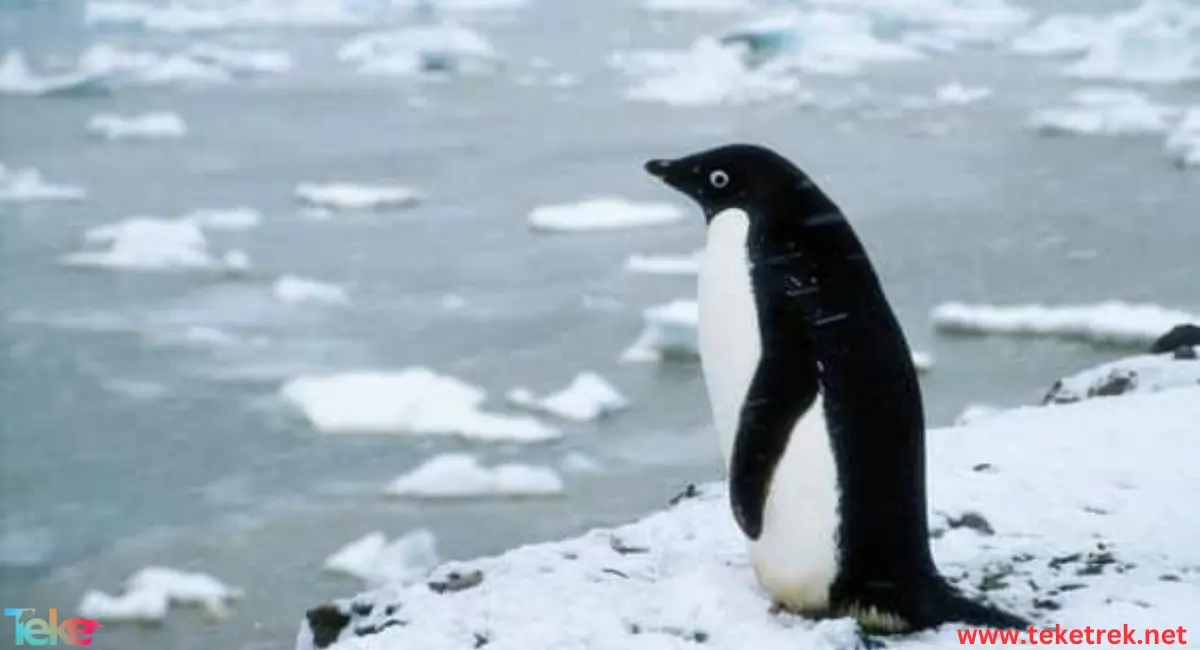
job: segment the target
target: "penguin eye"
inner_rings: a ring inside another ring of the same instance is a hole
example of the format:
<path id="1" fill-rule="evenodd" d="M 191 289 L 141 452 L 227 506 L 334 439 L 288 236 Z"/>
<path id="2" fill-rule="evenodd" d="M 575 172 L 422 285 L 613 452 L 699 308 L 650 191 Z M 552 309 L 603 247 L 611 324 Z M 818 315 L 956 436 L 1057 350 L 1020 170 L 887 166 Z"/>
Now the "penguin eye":
<path id="1" fill-rule="evenodd" d="M 714 188 L 721 189 L 727 186 L 730 180 L 729 175 L 724 171 L 719 169 L 711 172 L 709 176 L 709 182 Z"/>

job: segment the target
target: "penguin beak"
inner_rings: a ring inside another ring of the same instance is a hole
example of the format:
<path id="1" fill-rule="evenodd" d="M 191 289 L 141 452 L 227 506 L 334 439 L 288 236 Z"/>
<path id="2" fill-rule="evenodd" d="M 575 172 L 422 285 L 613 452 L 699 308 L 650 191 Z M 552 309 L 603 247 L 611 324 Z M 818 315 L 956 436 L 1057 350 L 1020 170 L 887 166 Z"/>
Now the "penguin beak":
<path id="1" fill-rule="evenodd" d="M 664 179 L 672 167 L 674 161 L 659 159 L 654 159 L 645 163 L 644 168 L 650 174 L 660 179 Z"/>

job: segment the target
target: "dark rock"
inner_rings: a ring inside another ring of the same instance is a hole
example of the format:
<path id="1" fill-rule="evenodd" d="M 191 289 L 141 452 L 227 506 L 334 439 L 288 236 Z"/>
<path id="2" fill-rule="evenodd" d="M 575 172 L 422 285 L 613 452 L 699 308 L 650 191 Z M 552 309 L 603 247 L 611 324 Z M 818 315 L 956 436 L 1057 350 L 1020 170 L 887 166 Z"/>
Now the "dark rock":
<path id="1" fill-rule="evenodd" d="M 1088 397 L 1108 396 L 1116 396 L 1129 392 L 1136 387 L 1137 381 L 1137 374 L 1132 371 L 1113 371 L 1103 382 L 1089 389 L 1088 393 Z"/>
<path id="2" fill-rule="evenodd" d="M 361 601 L 356 601 L 351 604 L 351 613 L 356 616 L 363 617 L 369 616 L 373 609 L 373 603 Z"/>
<path id="3" fill-rule="evenodd" d="M 474 570 L 464 573 L 456 571 L 449 571 L 443 580 L 435 580 L 428 582 L 428 587 L 436 593 L 449 593 L 461 591 L 478 586 L 483 580 L 483 573 L 479 570 Z"/>
<path id="4" fill-rule="evenodd" d="M 1060 609 L 1061 605 L 1057 602 L 1049 599 L 1035 599 L 1033 602 L 1033 606 L 1037 609 L 1052 611 Z"/>
<path id="5" fill-rule="evenodd" d="M 1171 582 L 1180 582 L 1181 578 L 1177 575 L 1173 574 L 1164 574 L 1159 577 L 1160 581 Z"/>
<path id="6" fill-rule="evenodd" d="M 639 554 L 650 552 L 648 548 L 630 545 L 627 545 L 623 540 L 613 535 L 610 539 L 610 547 L 616 552 L 622 555 Z"/>
<path id="7" fill-rule="evenodd" d="M 1172 354 L 1173 360 L 1195 360 L 1200 358 L 1200 353 L 1197 352 L 1200 346 L 1183 346 L 1174 350 Z"/>
<path id="8" fill-rule="evenodd" d="M 627 579 L 630 577 L 625 573 L 613 568 L 606 568 L 608 567 L 602 569 L 602 572 L 617 576 L 623 578 Z"/>
<path id="9" fill-rule="evenodd" d="M 1081 553 L 1074 553 L 1069 555 L 1052 558 L 1048 563 L 1048 567 L 1052 569 L 1061 569 L 1065 564 L 1079 562 L 1083 557 Z"/>
<path id="10" fill-rule="evenodd" d="M 670 499 L 668 503 L 672 506 L 676 505 L 684 500 L 690 499 L 698 497 L 700 493 L 696 485 L 690 482 L 681 492 Z"/>
<path id="11" fill-rule="evenodd" d="M 990 536 L 996 533 L 984 516 L 979 513 L 973 511 L 964 513 L 959 517 L 955 518 L 947 517 L 947 523 L 951 529 L 964 528 L 968 528 L 986 536 Z"/>
<path id="12" fill-rule="evenodd" d="M 483 647 L 490 643 L 491 640 L 489 636 L 476 632 L 473 633 L 474 639 L 474 648 L 478 649 Z"/>
<path id="13" fill-rule="evenodd" d="M 1151 344 L 1149 352 L 1155 354 L 1175 353 L 1180 349 L 1186 347 L 1190 349 L 1194 346 L 1200 346 L 1200 326 L 1193 324 L 1178 324 Z"/>
<path id="14" fill-rule="evenodd" d="M 990 463 L 985 462 L 973 466 L 973 471 L 977 472 L 981 472 L 990 471 L 994 470 L 994 466 Z"/>
<path id="15" fill-rule="evenodd" d="M 324 648 L 336 642 L 340 634 L 350 622 L 351 617 L 343 612 L 337 606 L 330 604 L 324 604 L 306 611 L 306 618 L 313 637 L 313 641 L 316 648 Z"/>

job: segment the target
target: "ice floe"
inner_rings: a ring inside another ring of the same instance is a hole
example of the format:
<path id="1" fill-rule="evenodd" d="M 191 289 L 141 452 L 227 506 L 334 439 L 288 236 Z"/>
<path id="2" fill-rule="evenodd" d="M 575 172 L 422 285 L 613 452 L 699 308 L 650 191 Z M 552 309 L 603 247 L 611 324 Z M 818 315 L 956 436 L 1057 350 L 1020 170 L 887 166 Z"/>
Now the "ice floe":
<path id="1" fill-rule="evenodd" d="M 129 50 L 103 43 L 90 46 L 81 56 L 79 63 L 80 69 L 107 76 L 113 84 L 162 85 L 181 83 L 220 83 L 232 80 L 232 75 L 225 69 L 215 65 L 198 61 L 182 53 L 172 53 L 160 54 L 156 52 Z"/>
<path id="2" fill-rule="evenodd" d="M 1182 347 L 1169 353 L 1141 355 L 1125 358 L 1098 366 L 1062 379 L 1054 383 L 1043 399 L 1043 403 L 1063 404 L 1099 397 L 1110 397 L 1133 393 L 1152 393 L 1184 386 L 1200 386 L 1200 345 Z"/>
<path id="3" fill-rule="evenodd" d="M 934 357 L 930 353 L 913 349 L 911 353 L 912 362 L 916 370 L 920 373 L 926 373 L 932 371 L 936 364 Z"/>
<path id="4" fill-rule="evenodd" d="M 642 332 L 637 339 L 621 356 L 621 360 L 627 362 L 644 362 L 659 361 L 671 358 L 693 359 L 698 357 L 698 345 L 697 330 L 699 313 L 697 301 L 693 300 L 676 300 L 668 303 L 649 308 L 643 312 L 644 327 Z"/>
<path id="5" fill-rule="evenodd" d="M 810 98 L 795 77 L 777 66 L 769 65 L 753 68 L 747 64 L 744 53 L 737 47 L 723 44 L 713 38 L 700 38 L 687 50 L 617 52 L 610 59 L 610 64 L 636 80 L 624 93 L 627 98 L 636 101 L 660 103 L 682 107 L 725 104 L 738 105 L 788 97 L 807 102 Z"/>
<path id="6" fill-rule="evenodd" d="M 369 585 L 379 585 L 390 582 L 405 584 L 422 579 L 432 569 L 440 563 L 436 538 L 430 530 L 422 528 L 408 532 L 389 542 L 385 533 L 377 531 L 370 533 L 344 546 L 329 556 L 324 563 L 325 570 L 345 574 L 363 581 Z"/>
<path id="7" fill-rule="evenodd" d="M 479 33 L 467 27 L 450 23 L 416 25 L 383 32 L 358 36 L 342 46 L 336 54 L 340 60 L 355 65 L 359 73 L 406 76 L 427 73 L 480 74 L 496 72 L 501 66 L 502 58 L 492 44 Z"/>
<path id="8" fill-rule="evenodd" d="M 1167 137 L 1164 144 L 1164 154 L 1176 164 L 1182 167 L 1200 167 L 1200 106 L 1190 109 L 1174 127 Z"/>
<path id="9" fill-rule="evenodd" d="M 184 571 L 160 566 L 151 566 L 139 570 L 125 580 L 123 593 L 114 596 L 100 590 L 90 590 L 83 597 L 78 609 L 80 616 L 105 622 L 134 621 L 151 622 L 164 620 L 171 604 L 199 606 L 215 617 L 222 617 L 228 614 L 228 603 L 242 596 L 242 590 L 229 586 L 208 574 Z"/>
<path id="10" fill-rule="evenodd" d="M 942 572 L 967 594 L 1032 618 L 1035 626 L 1192 629 L 1200 624 L 1200 590 L 1196 587 L 1200 548 L 1194 543 L 1200 524 L 1192 497 L 1200 488 L 1194 460 L 1200 450 L 1194 424 L 1200 420 L 1200 388 L 1183 389 L 1051 407 L 1030 407 L 996 414 L 963 427 L 932 429 L 928 435 L 927 465 L 933 553 Z M 710 484 L 684 493 L 674 506 L 634 523 L 565 540 L 521 547 L 496 556 L 443 564 L 420 585 L 393 584 L 310 610 L 297 638 L 296 650 L 397 650 L 414 647 L 459 647 L 487 639 L 490 645 L 548 648 L 706 648 L 717 650 L 756 648 L 861 648 L 858 626 L 848 619 L 814 620 L 774 611 L 757 584 L 746 551 L 747 542 L 733 521 L 724 484 Z M 886 641 L 901 648 L 962 648 L 962 626 L 951 626 Z M 962 525 L 968 514 L 977 525 Z"/>
<path id="11" fill-rule="evenodd" d="M 271 49 L 255 49 L 239 48 L 209 43 L 194 43 L 183 52 L 189 58 L 199 63 L 220 68 L 235 76 L 247 76 L 267 74 L 278 74 L 290 71 L 293 67 L 293 59 L 287 51 Z"/>
<path id="12" fill-rule="evenodd" d="M 699 270 L 699 253 L 684 256 L 648 255 L 633 255 L 626 259 L 625 268 L 629 272 L 654 275 L 697 275 Z"/>
<path id="13" fill-rule="evenodd" d="M 349 299 L 346 290 L 342 286 L 289 274 L 279 277 L 271 287 L 276 298 L 284 302 L 293 303 L 311 302 L 331 304 L 345 304 Z"/>
<path id="14" fill-rule="evenodd" d="M 9 50 L 0 61 L 0 95 L 16 95 L 37 96 L 64 93 L 77 93 L 104 89 L 105 76 L 102 71 L 86 70 L 76 70 L 38 74 L 31 70 L 23 53 L 18 50 Z"/>
<path id="15" fill-rule="evenodd" d="M 303 183 L 297 186 L 295 194 L 299 201 L 314 207 L 343 211 L 364 210 L 379 210 L 417 206 L 424 198 L 423 193 L 411 187 L 390 185 L 376 185 L 342 182 L 329 183 Z"/>
<path id="16" fill-rule="evenodd" d="M 575 376 L 568 385 L 557 391 L 539 398 L 528 388 L 516 388 L 508 393 L 508 401 L 517 406 L 547 413 L 562 418 L 577 421 L 591 421 L 620 411 L 629 407 L 629 400 L 609 382 L 594 372 L 584 372 Z"/>
<path id="17" fill-rule="evenodd" d="M 304 415 L 314 428 L 325 433 L 362 433 L 428 435 L 452 435 L 481 440 L 532 442 L 561 437 L 560 431 L 531 417 L 489 413 L 480 409 L 487 398 L 486 391 L 460 380 L 419 366 L 396 370 L 368 370 L 322 375 L 299 376 L 286 382 L 279 391 L 282 399 Z"/>
<path id="18" fill-rule="evenodd" d="M 969 86 L 956 82 L 951 82 L 940 86 L 935 91 L 935 98 L 939 104 L 950 106 L 962 106 L 976 103 L 988 98 L 993 94 L 992 89 L 981 86 Z"/>
<path id="19" fill-rule="evenodd" d="M 187 132 L 186 122 L 176 113 L 161 111 L 128 116 L 123 116 L 111 113 L 102 113 L 92 116 L 88 121 L 86 127 L 88 131 L 113 140 L 177 138 L 185 136 Z"/>
<path id="20" fill-rule="evenodd" d="M 259 211 L 245 206 L 223 209 L 199 209 L 185 215 L 183 219 L 210 230 L 229 231 L 249 230 L 261 224 L 263 217 Z"/>
<path id="21" fill-rule="evenodd" d="M 219 257 L 210 251 L 207 239 L 199 224 L 187 219 L 166 219 L 138 216 L 113 223 L 89 228 L 83 236 L 91 249 L 65 255 L 59 259 L 65 264 L 75 266 L 150 271 L 217 269 L 241 271 L 249 267 L 249 260 L 243 251 L 229 250 Z"/>
<path id="22" fill-rule="evenodd" d="M 561 478 L 552 469 L 525 464 L 508 463 L 489 468 L 484 466 L 472 455 L 460 453 L 446 453 L 431 458 L 407 473 L 395 479 L 384 488 L 385 495 L 399 497 L 430 498 L 513 497 L 550 496 L 560 494 L 564 488 Z"/>
<path id="23" fill-rule="evenodd" d="M 1193 3 L 1176 0 L 1143 0 L 1137 7 L 1112 15 L 1098 26 L 1089 45 L 1080 59 L 1066 67 L 1064 71 L 1069 76 L 1082 79 L 1126 81 L 1149 83 L 1178 83 L 1200 79 L 1200 8 Z"/>
<path id="24" fill-rule="evenodd" d="M 1076 340 L 1103 346 L 1146 346 L 1179 323 L 1196 322 L 1200 317 L 1186 312 L 1150 304 L 1139 304 L 1116 301 L 1108 301 L 1103 303 L 1053 306 L 1033 304 L 1003 306 L 954 302 L 944 303 L 933 309 L 931 316 L 935 327 L 942 332 L 959 334 L 1027 336 Z"/>
<path id="25" fill-rule="evenodd" d="M 33 168 L 10 168 L 0 163 L 0 203 L 7 202 L 71 201 L 80 200 L 86 197 L 86 190 L 81 187 L 55 184 L 45 181 L 38 170 Z"/>
<path id="26" fill-rule="evenodd" d="M 641 6 L 646 10 L 658 12 L 688 12 L 711 13 L 740 12 L 753 8 L 753 2 L 749 0 L 641 0 Z"/>
<path id="27" fill-rule="evenodd" d="M 1029 126 L 1039 133 L 1049 135 L 1073 134 L 1078 135 L 1105 135 L 1116 136 L 1154 134 L 1168 131 L 1180 112 L 1177 108 L 1155 104 L 1143 93 L 1132 89 L 1110 88 L 1086 88 L 1075 92 L 1072 97 L 1073 105 L 1035 111 L 1030 117 Z"/>
<path id="28" fill-rule="evenodd" d="M 581 232 L 624 229 L 668 224 L 682 220 L 685 216 L 684 210 L 675 205 L 667 203 L 645 202 L 634 202 L 615 197 L 600 196 L 573 203 L 555 204 L 539 206 L 529 212 L 527 219 L 531 227 L 538 230 L 565 232 Z"/>

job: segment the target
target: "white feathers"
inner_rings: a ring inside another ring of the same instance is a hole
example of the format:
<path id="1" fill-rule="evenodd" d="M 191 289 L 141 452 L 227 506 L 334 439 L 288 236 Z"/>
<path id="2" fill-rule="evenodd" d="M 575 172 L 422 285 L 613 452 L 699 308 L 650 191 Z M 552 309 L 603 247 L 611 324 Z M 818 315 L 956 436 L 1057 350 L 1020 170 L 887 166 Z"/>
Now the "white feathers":
<path id="1" fill-rule="evenodd" d="M 836 469 L 820 396 L 793 428 L 786 450 L 775 469 L 764 511 L 762 536 L 751 544 L 751 556 L 759 582 L 775 601 L 797 610 L 821 609 L 827 606 L 829 588 L 837 573 L 838 487 Z M 743 211 L 731 208 L 716 215 L 710 223 L 700 265 L 698 294 L 700 355 L 715 423 L 727 469 L 737 433 L 738 415 L 761 357 L 761 340 L 746 245 L 750 217 Z"/>

